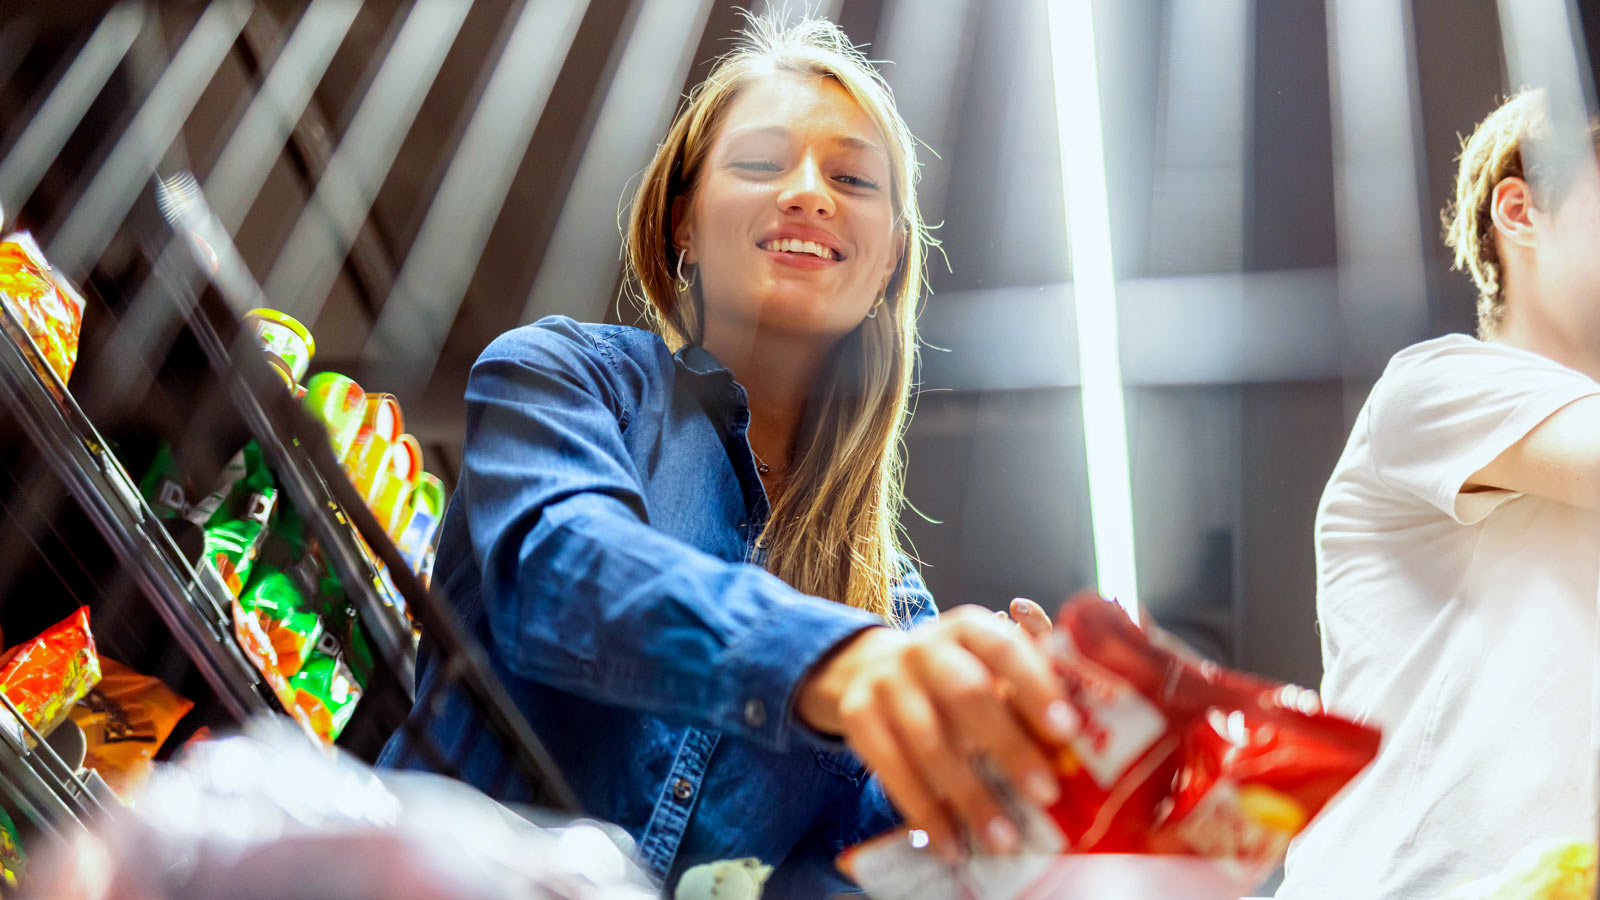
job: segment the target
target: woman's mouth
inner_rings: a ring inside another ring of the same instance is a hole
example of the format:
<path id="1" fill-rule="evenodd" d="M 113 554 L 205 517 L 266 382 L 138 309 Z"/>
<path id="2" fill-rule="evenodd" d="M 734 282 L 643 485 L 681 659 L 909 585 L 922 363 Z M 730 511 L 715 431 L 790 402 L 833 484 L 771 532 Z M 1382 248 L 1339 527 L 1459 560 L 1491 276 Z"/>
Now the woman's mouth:
<path id="1" fill-rule="evenodd" d="M 790 238 L 781 238 L 762 242 L 757 245 L 775 262 L 792 267 L 812 270 L 830 267 L 842 261 L 842 257 L 830 247 L 816 242 Z"/>
<path id="2" fill-rule="evenodd" d="M 839 256 L 829 247 L 819 243 L 790 238 L 765 241 L 758 245 L 761 249 L 771 252 L 778 252 L 790 254 L 801 254 L 813 256 L 825 260 L 836 260 Z"/>

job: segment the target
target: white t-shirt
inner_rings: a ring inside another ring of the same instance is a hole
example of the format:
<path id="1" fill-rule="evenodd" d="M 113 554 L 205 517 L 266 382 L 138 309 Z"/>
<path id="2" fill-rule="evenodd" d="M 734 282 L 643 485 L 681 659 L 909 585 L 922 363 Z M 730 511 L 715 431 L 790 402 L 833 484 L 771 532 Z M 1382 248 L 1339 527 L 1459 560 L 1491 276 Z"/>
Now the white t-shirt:
<path id="1" fill-rule="evenodd" d="M 1414 345 L 1396 355 L 1371 393 L 1321 500 L 1315 527 L 1324 701 L 1331 709 L 1383 728 L 1380 757 L 1291 845 L 1280 897 L 1295 900 L 1431 900 L 1472 877 L 1494 874 L 1522 847 L 1545 838 L 1595 838 L 1597 623 L 1600 581 L 1600 514 L 1507 491 L 1460 493 L 1466 480 L 1558 409 L 1600 390 L 1600 383 L 1537 354 L 1457 334 Z"/>

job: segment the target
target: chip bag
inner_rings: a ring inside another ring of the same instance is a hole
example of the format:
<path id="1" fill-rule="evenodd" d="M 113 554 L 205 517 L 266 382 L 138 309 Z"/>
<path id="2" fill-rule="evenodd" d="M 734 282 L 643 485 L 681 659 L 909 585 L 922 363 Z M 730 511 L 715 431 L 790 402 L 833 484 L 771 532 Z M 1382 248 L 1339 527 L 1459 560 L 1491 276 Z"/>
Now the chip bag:
<path id="1" fill-rule="evenodd" d="M 1187 659 L 1153 642 L 1115 606 L 1086 595 L 1063 606 L 1052 637 L 1056 666 L 1084 725 L 1058 759 L 1063 798 L 1050 811 L 1074 851 L 1193 855 L 1222 860 L 1247 871 L 1276 866 L 1292 837 L 1376 756 L 1381 739 L 1378 730 L 1323 712 L 1314 692 L 1234 672 L 1208 662 Z"/>
<path id="2" fill-rule="evenodd" d="M 84 732 L 87 745 L 85 766 L 96 771 L 117 794 L 126 800 L 137 792 L 149 775 L 155 756 L 176 725 L 194 704 L 171 690 L 159 679 L 139 673 L 111 659 L 101 657 L 102 677 L 100 683 L 72 708 L 69 716 Z"/>
<path id="3" fill-rule="evenodd" d="M 260 673 L 268 686 L 286 710 L 293 710 L 295 696 L 280 668 L 278 656 L 271 639 L 257 613 L 242 607 L 237 597 L 232 602 L 232 614 L 235 637 L 247 658 Z"/>
<path id="4" fill-rule="evenodd" d="M 266 536 L 266 530 L 276 508 L 278 494 L 275 481 L 256 442 L 251 440 L 234 458 L 225 469 L 219 484 L 208 497 L 208 501 L 220 494 L 223 499 L 205 521 L 202 558 L 213 563 L 232 594 L 237 597 L 248 580 L 250 571 Z"/>
<path id="5" fill-rule="evenodd" d="M 0 879 L 6 888 L 15 889 L 24 876 L 26 865 L 26 855 L 22 848 L 16 826 L 4 809 L 0 809 Z"/>
<path id="6" fill-rule="evenodd" d="M 101 679 L 102 671 L 89 625 L 88 607 L 84 606 L 35 638 L 12 648 L 0 657 L 0 690 L 41 735 L 47 735 L 68 716 L 71 708 Z"/>
<path id="7" fill-rule="evenodd" d="M 296 693 L 296 703 L 309 719 L 314 732 L 330 743 L 336 739 L 350 720 L 362 692 L 349 668 L 339 655 L 326 652 L 327 647 L 320 647 L 313 651 L 302 668 L 289 680 Z"/>
<path id="8" fill-rule="evenodd" d="M 255 573 L 240 597 L 240 605 L 246 610 L 257 614 L 277 656 L 277 669 L 286 678 L 297 673 L 322 633 L 322 622 L 315 609 L 289 574 L 273 566 L 263 564 L 257 566 Z"/>
<path id="9" fill-rule="evenodd" d="M 1024 856 L 976 856 L 963 866 L 943 866 L 902 830 L 850 849 L 838 861 L 870 894 L 883 900 L 978 896 L 995 900 L 1071 895 L 1129 864 L 1156 897 L 1237 897 L 1263 880 L 1282 859 L 1288 843 L 1378 753 L 1378 731 L 1324 712 L 1314 692 L 1232 671 L 1168 648 L 1162 633 L 1140 631 L 1119 608 L 1093 595 L 1081 595 L 1062 607 L 1053 633 L 1046 638 L 1055 669 L 1082 724 L 1074 738 L 1054 751 L 1062 798 L 1043 815 L 1019 802 L 1006 786 L 989 777 L 1021 828 Z M 1123 894 L 1133 882 L 1125 869 L 1113 876 Z"/>
<path id="10" fill-rule="evenodd" d="M 29 233 L 19 231 L 0 242 L 0 298 L 23 326 L 46 363 L 64 385 L 76 361 L 85 301 L 68 282 L 52 270 L 40 249 Z"/>

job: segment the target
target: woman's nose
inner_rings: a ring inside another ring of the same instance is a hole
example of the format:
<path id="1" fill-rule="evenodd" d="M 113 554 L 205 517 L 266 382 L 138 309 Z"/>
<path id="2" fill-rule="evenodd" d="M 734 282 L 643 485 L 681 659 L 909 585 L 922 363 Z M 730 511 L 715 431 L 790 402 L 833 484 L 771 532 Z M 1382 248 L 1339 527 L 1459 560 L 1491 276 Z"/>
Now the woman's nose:
<path id="1" fill-rule="evenodd" d="M 831 217 L 835 210 L 835 204 L 827 186 L 827 182 L 815 160 L 807 157 L 789 173 L 786 183 L 778 196 L 779 207 L 785 212 L 819 216 L 824 218 Z"/>

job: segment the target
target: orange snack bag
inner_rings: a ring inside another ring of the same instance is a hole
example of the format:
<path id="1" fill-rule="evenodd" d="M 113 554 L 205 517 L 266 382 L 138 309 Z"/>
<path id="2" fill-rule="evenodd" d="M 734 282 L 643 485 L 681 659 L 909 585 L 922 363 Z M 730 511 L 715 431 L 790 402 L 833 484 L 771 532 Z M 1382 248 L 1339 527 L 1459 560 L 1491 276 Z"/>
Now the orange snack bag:
<path id="1" fill-rule="evenodd" d="M 155 755 L 178 723 L 195 704 L 174 692 L 159 679 L 139 673 L 111 659 L 101 658 L 102 679 L 96 687 L 73 707 L 69 716 L 84 732 L 88 748 L 85 765 L 99 773 L 111 788 L 126 799 L 138 790 L 148 777 Z"/>
<path id="2" fill-rule="evenodd" d="M 0 689 L 30 724 L 43 735 L 47 735 L 67 717 L 71 709 L 101 678 L 101 667 L 89 625 L 88 606 L 82 606 L 68 617 L 31 640 L 15 646 L 0 657 Z"/>
<path id="3" fill-rule="evenodd" d="M 67 281 L 52 270 L 39 247 L 28 232 L 20 232 L 0 241 L 0 296 L 16 318 L 20 320 L 49 367 L 64 385 L 76 361 L 85 302 L 82 297 Z"/>

